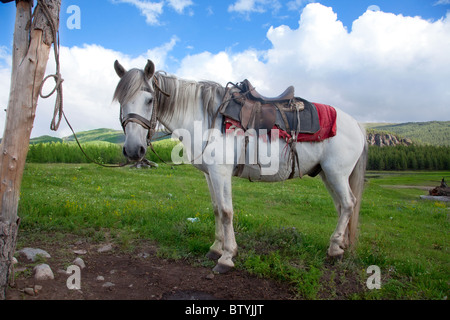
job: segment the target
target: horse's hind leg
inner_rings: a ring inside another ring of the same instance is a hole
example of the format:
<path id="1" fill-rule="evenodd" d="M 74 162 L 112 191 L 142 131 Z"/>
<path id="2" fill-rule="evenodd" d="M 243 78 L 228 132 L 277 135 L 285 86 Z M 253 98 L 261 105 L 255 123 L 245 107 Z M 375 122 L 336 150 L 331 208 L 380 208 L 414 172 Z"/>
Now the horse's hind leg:
<path id="1" fill-rule="evenodd" d="M 330 239 L 330 246 L 328 250 L 328 255 L 332 257 L 342 257 L 344 250 L 348 245 L 348 232 L 347 227 L 356 204 L 356 199 L 351 190 L 348 176 L 343 176 L 325 173 L 322 177 L 335 202 L 335 205 L 339 215 L 338 223 L 336 228 Z"/>
<path id="2" fill-rule="evenodd" d="M 213 186 L 210 180 L 210 176 L 207 174 L 205 174 L 206 179 L 209 189 L 215 217 L 215 240 L 208 253 L 206 256 L 212 260 L 218 260 L 222 256 L 223 252 L 223 244 L 224 236 L 223 231 L 222 218 L 220 214 L 214 191 Z"/>
<path id="3" fill-rule="evenodd" d="M 328 181 L 323 171 L 320 174 L 320 175 L 330 195 L 332 196 L 335 207 L 337 212 L 340 218 L 341 211 L 341 207 L 340 200 L 337 194 L 335 193 L 333 188 Z M 348 228 L 347 226 L 344 236 L 344 240 L 343 245 L 344 245 L 344 249 L 348 247 L 350 245 Z"/>

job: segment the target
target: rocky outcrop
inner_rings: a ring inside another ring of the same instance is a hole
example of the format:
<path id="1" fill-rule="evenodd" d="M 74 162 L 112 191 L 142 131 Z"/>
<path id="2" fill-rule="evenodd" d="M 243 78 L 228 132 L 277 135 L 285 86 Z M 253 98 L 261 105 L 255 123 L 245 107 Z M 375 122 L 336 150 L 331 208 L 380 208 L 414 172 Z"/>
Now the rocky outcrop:
<path id="1" fill-rule="evenodd" d="M 412 145 L 412 141 L 409 139 L 403 138 L 399 138 L 393 134 L 385 133 L 368 132 L 367 134 L 367 138 L 369 145 L 382 147 L 387 146 L 392 146 L 403 145 L 407 146 Z"/>

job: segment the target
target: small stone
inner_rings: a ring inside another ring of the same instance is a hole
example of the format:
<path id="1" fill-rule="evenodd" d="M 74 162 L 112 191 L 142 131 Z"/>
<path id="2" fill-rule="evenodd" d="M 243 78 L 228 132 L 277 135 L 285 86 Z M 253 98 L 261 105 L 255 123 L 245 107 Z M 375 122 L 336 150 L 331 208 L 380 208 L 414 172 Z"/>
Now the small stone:
<path id="1" fill-rule="evenodd" d="M 21 256 L 33 262 L 35 262 L 39 256 L 46 258 L 51 258 L 50 254 L 47 252 L 41 249 L 27 248 L 25 248 L 21 250 L 20 249 L 19 253 Z"/>
<path id="2" fill-rule="evenodd" d="M 206 278 L 206 279 L 211 280 L 213 280 L 215 276 L 213 275 L 215 274 L 211 273 L 207 275 Z"/>
<path id="3" fill-rule="evenodd" d="M 105 288 L 112 289 L 115 285 L 116 284 L 109 282 L 107 282 L 103 284 L 102 287 Z"/>
<path id="4" fill-rule="evenodd" d="M 66 275 L 70 275 L 69 271 L 68 273 L 67 270 L 59 269 L 58 269 L 57 272 L 59 274 Z"/>
<path id="5" fill-rule="evenodd" d="M 35 294 L 35 292 L 33 288 L 25 288 L 24 291 L 24 293 L 30 296 L 34 296 Z"/>
<path id="6" fill-rule="evenodd" d="M 105 245 L 101 247 L 96 251 L 99 253 L 103 253 L 108 252 L 113 250 L 111 249 L 113 249 L 111 244 L 106 244 L 108 245 Z"/>
<path id="7" fill-rule="evenodd" d="M 78 257 L 78 258 L 75 259 L 72 263 L 75 265 L 80 267 L 80 269 L 84 269 L 86 266 L 84 261 L 82 260 L 84 259 L 82 259 Z"/>
<path id="8" fill-rule="evenodd" d="M 37 266 L 33 269 L 35 280 L 40 281 L 48 280 L 52 280 L 54 279 L 54 275 L 49 265 L 45 264 L 42 264 Z"/>
<path id="9" fill-rule="evenodd" d="M 13 256 L 12 261 L 13 265 L 17 264 L 18 262 L 18 260 L 14 257 Z"/>
<path id="10" fill-rule="evenodd" d="M 96 281 L 101 282 L 102 282 L 106 279 L 104 277 L 99 275 L 98 277 L 97 275 Z"/>
<path id="11" fill-rule="evenodd" d="M 80 250 L 74 250 L 73 252 L 78 255 L 83 255 L 87 254 L 87 251 L 82 249 Z"/>

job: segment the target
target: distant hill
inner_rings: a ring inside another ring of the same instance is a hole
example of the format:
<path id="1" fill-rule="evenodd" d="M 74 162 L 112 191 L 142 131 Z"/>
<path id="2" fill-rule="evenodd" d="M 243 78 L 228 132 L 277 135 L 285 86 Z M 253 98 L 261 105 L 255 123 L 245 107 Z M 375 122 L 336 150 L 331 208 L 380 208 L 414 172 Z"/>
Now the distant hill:
<path id="1" fill-rule="evenodd" d="M 101 129 L 97 129 L 88 131 L 80 132 L 76 134 L 78 139 L 80 143 L 97 141 L 101 141 L 113 143 L 117 144 L 124 143 L 125 139 L 125 135 L 124 135 L 123 131 L 119 130 L 107 129 L 103 128 Z M 66 142 L 76 141 L 73 135 L 61 139 Z"/>
<path id="2" fill-rule="evenodd" d="M 39 138 L 34 138 L 30 140 L 30 144 L 48 143 L 53 142 L 61 142 L 64 140 L 59 138 L 46 135 L 45 136 L 37 137 Z"/>
<path id="3" fill-rule="evenodd" d="M 450 121 L 434 121 L 430 122 L 413 122 L 397 124 L 377 123 L 369 123 L 365 125 L 369 132 L 390 133 L 400 137 L 400 139 L 410 139 L 414 143 L 425 145 L 444 146 L 450 146 Z"/>
<path id="4" fill-rule="evenodd" d="M 122 144 L 125 140 L 125 136 L 122 130 L 107 129 L 103 128 L 102 129 L 98 129 L 80 132 L 76 134 L 78 139 L 80 143 L 95 142 L 107 142 L 117 144 Z M 56 142 L 75 142 L 75 138 L 72 134 L 71 136 L 65 137 L 61 139 L 59 138 L 48 136 L 43 136 L 31 139 L 30 142 L 32 144 L 47 143 Z M 162 136 L 165 134 L 157 132 L 155 137 Z"/>

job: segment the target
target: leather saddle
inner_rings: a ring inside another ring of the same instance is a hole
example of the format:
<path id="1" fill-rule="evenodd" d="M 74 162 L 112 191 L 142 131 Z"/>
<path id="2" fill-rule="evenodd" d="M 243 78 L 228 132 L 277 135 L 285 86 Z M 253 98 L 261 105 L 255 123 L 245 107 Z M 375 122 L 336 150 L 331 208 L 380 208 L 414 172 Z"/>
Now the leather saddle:
<path id="1" fill-rule="evenodd" d="M 261 95 L 247 79 L 238 84 L 233 84 L 230 101 L 221 112 L 225 116 L 237 121 L 239 121 L 244 130 L 253 129 L 257 131 L 263 129 L 270 131 L 275 125 L 287 132 L 308 133 L 315 134 L 320 128 L 319 120 L 317 110 L 313 104 L 301 98 L 295 97 L 295 90 L 293 86 L 288 87 L 281 95 L 272 98 Z"/>

